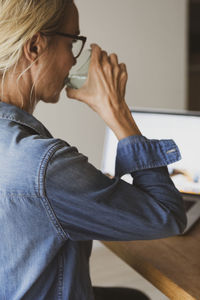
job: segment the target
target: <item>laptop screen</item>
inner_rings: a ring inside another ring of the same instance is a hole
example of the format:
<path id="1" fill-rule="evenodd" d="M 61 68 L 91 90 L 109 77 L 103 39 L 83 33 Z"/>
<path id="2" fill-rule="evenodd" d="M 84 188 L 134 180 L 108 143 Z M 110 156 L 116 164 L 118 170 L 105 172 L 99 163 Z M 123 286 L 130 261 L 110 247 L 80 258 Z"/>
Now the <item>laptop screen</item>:
<path id="1" fill-rule="evenodd" d="M 169 173 L 174 183 L 178 190 L 184 193 L 195 194 L 200 194 L 200 140 L 198 132 L 200 128 L 200 114 L 189 112 L 160 111 L 146 110 L 131 110 L 133 117 L 137 124 L 142 134 L 149 139 L 173 139 L 178 146 L 183 160 L 181 160 L 168 166 Z M 112 131 L 107 126 L 104 145 L 104 149 L 101 169 L 103 173 L 108 173 L 114 176 L 117 144 L 118 140 Z M 132 184 L 133 179 L 130 175 L 126 175 L 121 178 Z"/>

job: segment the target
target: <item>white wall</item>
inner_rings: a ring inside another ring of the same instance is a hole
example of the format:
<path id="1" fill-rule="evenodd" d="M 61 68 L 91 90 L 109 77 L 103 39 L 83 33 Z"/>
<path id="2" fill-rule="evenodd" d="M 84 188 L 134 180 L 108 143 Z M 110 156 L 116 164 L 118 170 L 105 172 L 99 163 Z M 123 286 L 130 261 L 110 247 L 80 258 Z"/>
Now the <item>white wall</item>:
<path id="1" fill-rule="evenodd" d="M 126 101 L 130 107 L 152 107 L 161 108 L 182 109 L 186 108 L 186 70 L 187 42 L 186 38 L 187 26 L 187 0 L 75 0 L 80 14 L 80 24 L 81 34 L 88 36 L 87 49 L 92 42 L 97 43 L 109 53 L 116 52 L 120 62 L 125 62 L 127 66 L 129 77 L 127 87 Z M 88 156 L 91 163 L 100 168 L 105 126 L 103 121 L 87 106 L 74 100 L 68 100 L 64 90 L 61 94 L 61 98 L 58 104 L 49 104 L 39 103 L 35 111 L 34 116 L 40 120 L 50 131 L 55 137 L 59 137 L 78 147 L 79 151 Z"/>

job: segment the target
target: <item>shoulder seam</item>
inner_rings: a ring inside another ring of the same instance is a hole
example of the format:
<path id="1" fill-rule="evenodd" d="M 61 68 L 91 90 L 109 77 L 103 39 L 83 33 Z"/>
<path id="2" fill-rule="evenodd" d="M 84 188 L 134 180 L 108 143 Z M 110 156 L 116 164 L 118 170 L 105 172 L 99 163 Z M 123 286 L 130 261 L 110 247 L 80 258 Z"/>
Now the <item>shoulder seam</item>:
<path id="1" fill-rule="evenodd" d="M 48 164 L 50 160 L 57 150 L 61 149 L 66 143 L 60 139 L 57 139 L 57 140 L 47 151 L 42 159 L 39 170 L 38 179 L 38 190 L 39 196 L 42 201 L 44 207 L 47 212 L 48 215 L 51 222 L 54 226 L 55 227 L 57 232 L 65 242 L 67 240 L 69 239 L 69 235 L 65 232 L 61 225 L 47 196 L 45 192 L 45 181 L 46 171 Z"/>

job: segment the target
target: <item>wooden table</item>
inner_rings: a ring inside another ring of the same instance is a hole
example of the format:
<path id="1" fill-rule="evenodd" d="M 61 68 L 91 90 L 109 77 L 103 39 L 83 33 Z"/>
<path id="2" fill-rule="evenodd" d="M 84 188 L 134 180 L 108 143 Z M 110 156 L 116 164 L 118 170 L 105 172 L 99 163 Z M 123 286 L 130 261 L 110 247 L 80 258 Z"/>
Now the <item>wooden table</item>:
<path id="1" fill-rule="evenodd" d="M 172 300 L 200 300 L 200 222 L 199 220 L 186 235 L 167 238 L 163 239 L 147 241 L 115 242 L 103 242 L 103 244 L 116 254 L 139 273 L 149 281 L 163 293 Z"/>

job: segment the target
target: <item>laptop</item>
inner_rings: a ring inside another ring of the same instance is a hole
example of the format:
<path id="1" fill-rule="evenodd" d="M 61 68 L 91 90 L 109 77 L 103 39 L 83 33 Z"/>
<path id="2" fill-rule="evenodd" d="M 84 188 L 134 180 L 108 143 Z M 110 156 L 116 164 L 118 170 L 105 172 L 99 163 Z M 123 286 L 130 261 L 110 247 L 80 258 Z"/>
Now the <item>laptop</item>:
<path id="1" fill-rule="evenodd" d="M 173 139 L 178 146 L 182 156 L 182 160 L 169 165 L 168 168 L 171 178 L 178 190 L 182 193 L 184 201 L 188 222 L 187 226 L 183 233 L 183 234 L 187 233 L 200 218 L 200 140 L 198 132 L 200 129 L 200 113 L 196 112 L 169 110 L 143 109 L 138 108 L 130 111 L 142 134 L 150 139 Z M 117 146 L 118 141 L 115 135 L 109 127 L 106 127 L 105 137 L 101 167 L 101 171 L 106 174 L 107 173 L 114 177 L 115 169 L 115 162 Z M 130 174 L 126 174 L 120 178 L 131 184 L 133 183 L 133 179 Z"/>

